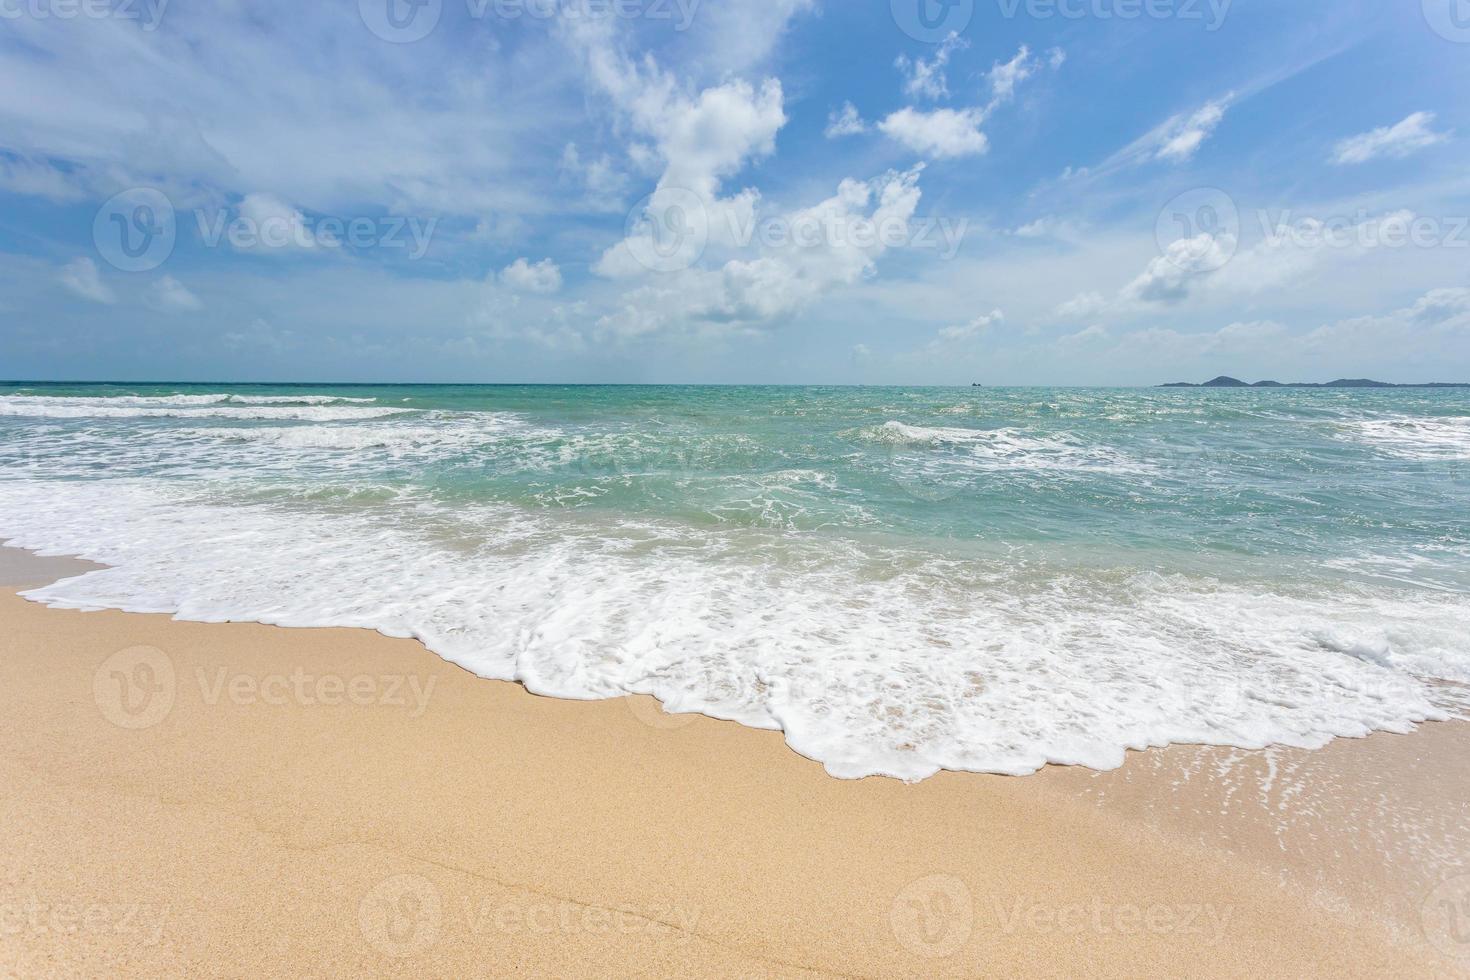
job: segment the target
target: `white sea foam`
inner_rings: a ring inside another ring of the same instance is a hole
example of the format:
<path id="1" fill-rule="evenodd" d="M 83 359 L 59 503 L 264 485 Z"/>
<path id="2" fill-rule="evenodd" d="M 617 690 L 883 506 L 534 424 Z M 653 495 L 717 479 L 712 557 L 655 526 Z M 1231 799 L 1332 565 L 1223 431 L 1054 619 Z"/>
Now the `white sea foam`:
<path id="1" fill-rule="evenodd" d="M 382 418 L 413 411 L 405 408 L 367 407 L 374 399 L 348 399 L 329 396 L 241 396 L 225 394 L 197 395 L 86 397 L 14 395 L 0 396 L 0 416 L 58 419 L 89 419 L 180 418 L 262 420 L 335 421 Z"/>
<path id="2" fill-rule="evenodd" d="M 1429 461 L 1451 459 L 1470 459 L 1470 417 L 1398 417 L 1356 421 L 1347 426 L 1348 438 L 1370 444 L 1383 451 L 1401 458 Z"/>
<path id="3" fill-rule="evenodd" d="M 229 486 L 114 479 L 105 483 L 0 480 L 0 532 L 22 546 L 87 557 L 116 566 L 27 593 L 55 605 L 174 613 L 192 621 L 253 620 L 291 626 L 360 626 L 423 639 L 433 650 L 483 676 L 519 680 L 538 693 L 577 699 L 651 693 L 675 711 L 697 711 L 783 732 L 792 746 L 845 778 L 881 773 L 917 780 L 942 768 L 1026 774 L 1049 761 L 1115 768 L 1127 750 L 1176 742 L 1317 747 L 1333 736 L 1358 736 L 1466 712 L 1466 689 L 1435 681 L 1470 682 L 1470 614 L 1462 597 L 1342 585 L 1318 594 L 1308 588 L 1127 572 L 1087 573 L 1005 562 L 962 561 L 759 531 L 707 532 L 655 522 L 590 522 L 503 504 L 441 505 L 424 491 L 410 491 L 394 506 L 325 515 L 300 502 L 242 503 Z M 814 478 L 792 473 L 783 486 Z"/>
<path id="4" fill-rule="evenodd" d="M 451 419 L 439 413 L 430 413 L 422 425 L 402 422 L 242 428 L 215 428 L 190 430 L 189 434 L 289 451 L 339 453 L 378 449 L 393 454 L 433 454 L 453 451 L 492 441 L 499 435 L 523 427 L 517 418 L 508 415 L 483 413 Z"/>
<path id="5" fill-rule="evenodd" d="M 175 394 L 152 396 L 119 395 L 105 396 L 0 395 L 0 405 L 71 407 L 159 407 L 178 408 L 217 405 L 303 405 L 370 404 L 377 402 L 375 398 L 317 395 L 287 395 L 255 396 L 230 393 L 212 393 L 208 394 Z"/>
<path id="6" fill-rule="evenodd" d="M 1087 443 L 1064 434 L 1038 435 L 1014 428 L 982 429 L 914 426 L 891 420 L 881 425 L 850 431 L 847 435 L 862 441 L 903 450 L 947 450 L 976 468 L 1097 472 L 1140 475 L 1155 472 L 1152 465 L 1129 457 L 1107 446 Z"/>

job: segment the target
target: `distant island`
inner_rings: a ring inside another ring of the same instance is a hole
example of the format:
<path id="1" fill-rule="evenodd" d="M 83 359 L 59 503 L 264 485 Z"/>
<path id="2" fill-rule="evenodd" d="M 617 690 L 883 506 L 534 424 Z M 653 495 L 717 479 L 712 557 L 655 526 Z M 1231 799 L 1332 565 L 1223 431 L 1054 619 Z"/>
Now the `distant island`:
<path id="1" fill-rule="evenodd" d="M 1415 384 L 1397 384 L 1367 379 L 1340 379 L 1324 383 L 1261 381 L 1251 384 L 1232 377 L 1220 376 L 1201 384 L 1182 382 L 1171 383 L 1158 386 L 1165 388 L 1374 388 L 1457 388 L 1470 387 L 1470 383 L 1460 382 L 1442 382 Z"/>

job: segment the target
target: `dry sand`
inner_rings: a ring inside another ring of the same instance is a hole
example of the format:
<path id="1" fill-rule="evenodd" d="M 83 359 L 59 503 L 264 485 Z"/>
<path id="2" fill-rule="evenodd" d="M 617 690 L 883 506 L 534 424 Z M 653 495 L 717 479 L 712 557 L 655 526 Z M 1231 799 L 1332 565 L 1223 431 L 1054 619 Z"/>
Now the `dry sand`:
<path id="1" fill-rule="evenodd" d="M 840 782 L 787 748 L 779 735 L 697 717 L 669 717 L 650 699 L 581 703 L 536 698 L 515 685 L 475 679 L 413 643 L 358 631 L 177 623 L 164 616 L 48 610 L 0 589 L 0 682 L 7 697 L 0 760 L 0 975 L 522 975 L 1307 976 L 1470 975 L 1470 881 L 1466 847 L 1467 725 L 1433 725 L 1416 734 L 1337 743 L 1320 753 L 1246 753 L 1183 747 L 1136 755 L 1117 773 L 1054 769 L 1023 779 L 945 773 L 915 786 L 882 779 Z M 0 583 L 35 582 L 36 568 L 4 560 Z"/>

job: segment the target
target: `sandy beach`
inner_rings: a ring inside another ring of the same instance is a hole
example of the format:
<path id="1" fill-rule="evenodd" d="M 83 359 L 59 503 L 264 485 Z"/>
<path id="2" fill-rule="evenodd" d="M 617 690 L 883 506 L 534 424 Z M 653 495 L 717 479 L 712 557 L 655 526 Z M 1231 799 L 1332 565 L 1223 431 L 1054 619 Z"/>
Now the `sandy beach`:
<path id="1" fill-rule="evenodd" d="M 0 974 L 23 976 L 77 975 L 292 974 L 1035 976 L 1385 976 L 1470 975 L 1467 726 L 1429 725 L 1413 735 L 1338 741 L 1319 753 L 1180 748 L 1137 754 L 1118 772 L 1055 768 L 1026 779 L 947 773 L 914 785 L 883 779 L 836 781 L 771 734 L 695 716 L 669 716 L 647 698 L 585 703 L 536 698 L 514 684 L 480 680 L 412 643 L 360 631 L 173 622 L 168 616 L 48 610 L 14 593 L 76 567 L 7 550 L 0 566 L 0 672 L 10 703 L 0 764 L 7 843 L 0 866 Z"/>

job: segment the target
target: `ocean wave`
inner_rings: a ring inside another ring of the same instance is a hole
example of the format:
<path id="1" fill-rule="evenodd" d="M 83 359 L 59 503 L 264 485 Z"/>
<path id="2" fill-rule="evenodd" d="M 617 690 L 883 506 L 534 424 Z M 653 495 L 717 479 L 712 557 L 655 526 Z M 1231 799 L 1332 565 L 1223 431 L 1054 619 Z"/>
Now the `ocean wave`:
<path id="1" fill-rule="evenodd" d="M 383 418 L 413 411 L 405 408 L 367 407 L 372 399 L 342 399 L 325 396 L 304 397 L 211 395 L 82 397 L 23 396 L 0 396 L 0 416 L 69 420 L 82 419 L 131 419 L 154 418 L 291 420 L 302 421 L 336 421 Z"/>
<path id="2" fill-rule="evenodd" d="M 293 452 L 349 453 L 354 451 L 379 450 L 391 453 L 434 453 L 464 449 L 495 440 L 498 436 L 524 427 L 521 420 L 512 415 L 483 413 L 451 419 L 438 413 L 428 413 L 410 422 L 362 424 L 239 428 L 216 428 L 189 430 L 187 434 Z"/>
<path id="3" fill-rule="evenodd" d="M 1347 424 L 1346 431 L 1349 439 L 1366 443 L 1382 451 L 1401 458 L 1429 461 L 1452 459 L 1470 459 L 1470 417 L 1395 417 L 1393 418 L 1361 420 Z"/>
<path id="4" fill-rule="evenodd" d="M 1024 774 L 1050 762 L 1114 768 L 1129 750 L 1183 741 L 1258 748 L 1272 743 L 1315 748 L 1333 737 L 1408 730 L 1419 721 L 1466 716 L 1470 698 L 1470 616 L 1461 597 L 1341 585 L 1329 589 L 1103 569 L 1090 572 L 1001 561 L 940 559 L 930 554 L 756 531 L 704 531 L 665 523 L 568 520 L 506 504 L 442 505 L 422 494 L 378 507 L 319 512 L 308 503 L 245 503 L 220 489 L 134 479 L 103 484 L 0 481 L 0 530 L 16 545 L 88 557 L 114 566 L 26 593 L 57 606 L 163 612 L 198 621 L 251 620 L 286 626 L 354 626 L 421 639 L 438 654 L 485 677 L 519 681 L 538 694 L 586 699 L 650 693 L 673 711 L 694 711 L 784 733 L 791 746 L 844 778 L 881 774 L 916 780 L 946 769 Z M 812 479 L 791 473 L 783 484 Z"/>
<path id="5" fill-rule="evenodd" d="M 979 429 L 915 426 L 892 420 L 880 425 L 852 430 L 843 434 L 865 442 L 895 449 L 943 449 L 959 453 L 964 460 L 982 468 L 1001 469 L 1061 470 L 1145 474 L 1156 472 L 1156 466 L 1132 458 L 1108 446 L 1086 443 L 1069 434 L 1039 435 L 1013 428 Z"/>

